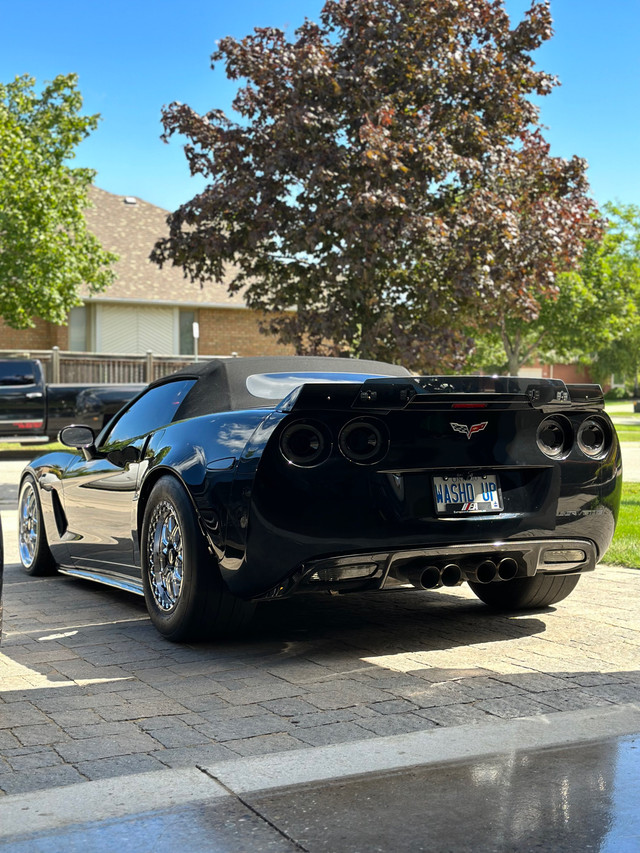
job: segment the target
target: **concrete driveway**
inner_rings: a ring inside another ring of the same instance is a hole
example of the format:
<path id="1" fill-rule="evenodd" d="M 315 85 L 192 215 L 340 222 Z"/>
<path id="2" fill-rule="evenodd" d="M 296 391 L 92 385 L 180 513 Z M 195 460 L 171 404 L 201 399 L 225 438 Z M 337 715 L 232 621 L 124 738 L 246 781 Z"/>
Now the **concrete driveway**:
<path id="1" fill-rule="evenodd" d="M 586 725 L 590 732 L 617 734 L 640 730 L 640 573 L 628 569 L 603 567 L 583 578 L 571 597 L 546 611 L 512 616 L 491 614 L 465 586 L 451 590 L 337 597 L 303 597 L 262 606 L 251 631 L 242 641 L 196 646 L 176 646 L 162 639 L 151 626 L 141 599 L 66 577 L 30 578 L 17 567 L 16 532 L 17 512 L 2 504 L 6 554 L 4 638 L 0 653 L 0 824 L 15 833 L 21 820 L 27 833 L 33 820 L 79 821 L 80 810 L 95 802 L 95 814 L 106 818 L 212 796 L 211 779 L 222 779 L 225 792 L 236 790 L 243 772 L 266 788 L 269 778 L 283 784 L 381 769 L 390 749 L 392 766 L 474 755 L 478 749 L 529 743 L 527 732 L 555 733 L 564 742 Z M 1 496 L 13 499 L 21 463 L 0 463 Z M 634 466 L 625 447 L 625 472 Z M 443 743 L 458 745 L 443 754 Z"/>

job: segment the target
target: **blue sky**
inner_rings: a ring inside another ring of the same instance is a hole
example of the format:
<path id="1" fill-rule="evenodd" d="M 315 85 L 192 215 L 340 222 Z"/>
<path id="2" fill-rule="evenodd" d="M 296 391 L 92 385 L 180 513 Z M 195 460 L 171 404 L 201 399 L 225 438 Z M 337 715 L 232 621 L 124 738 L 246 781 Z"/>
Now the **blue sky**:
<path id="1" fill-rule="evenodd" d="M 291 33 L 306 17 L 317 19 L 323 0 L 191 0 L 183 3 L 173 0 L 0 0 L 0 80 L 6 82 L 26 72 L 42 83 L 60 73 L 77 72 L 86 112 L 102 114 L 101 126 L 80 147 L 75 163 L 97 169 L 97 185 L 113 193 L 137 196 L 171 210 L 197 192 L 201 185 L 191 178 L 178 139 L 167 145 L 160 140 L 162 106 L 178 99 L 201 112 L 217 107 L 228 110 L 236 85 L 227 80 L 221 67 L 211 72 L 209 58 L 218 39 L 226 35 L 244 36 L 256 26 L 277 26 Z M 535 56 L 540 67 L 558 76 L 563 85 L 542 101 L 542 119 L 553 154 L 566 157 L 577 154 L 588 159 L 592 193 L 600 204 L 610 200 L 640 204 L 640 49 L 640 0 L 551 0 L 555 36 Z M 529 5 L 528 0 L 506 0 L 513 21 L 520 19 Z"/>

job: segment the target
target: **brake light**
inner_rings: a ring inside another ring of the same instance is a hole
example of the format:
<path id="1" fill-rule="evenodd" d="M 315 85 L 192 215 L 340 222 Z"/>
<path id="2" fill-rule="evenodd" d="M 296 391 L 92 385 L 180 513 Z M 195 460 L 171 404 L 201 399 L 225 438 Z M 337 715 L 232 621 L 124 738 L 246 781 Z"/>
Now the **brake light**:
<path id="1" fill-rule="evenodd" d="M 487 403 L 452 403 L 452 409 L 482 409 L 487 407 Z"/>

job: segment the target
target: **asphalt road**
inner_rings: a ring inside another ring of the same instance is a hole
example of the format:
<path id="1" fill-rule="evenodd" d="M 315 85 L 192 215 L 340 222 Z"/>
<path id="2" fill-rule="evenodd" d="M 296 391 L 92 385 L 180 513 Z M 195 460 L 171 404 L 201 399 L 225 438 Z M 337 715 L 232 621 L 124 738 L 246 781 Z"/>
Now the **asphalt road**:
<path id="1" fill-rule="evenodd" d="M 518 850 L 518 832 L 549 847 L 554 816 L 565 814 L 565 827 L 586 826 L 586 812 L 604 814 L 596 834 L 617 831 L 615 851 L 639 850 L 637 824 L 616 812 L 621 779 L 630 778 L 631 815 L 640 813 L 636 782 L 640 720 L 640 572 L 603 566 L 583 578 L 571 597 L 546 611 L 511 616 L 491 614 L 465 586 L 443 591 L 294 599 L 262 606 L 246 639 L 216 645 L 176 646 L 156 635 L 139 598 L 65 577 L 30 578 L 17 567 L 16 512 L 2 505 L 6 542 L 5 619 L 0 664 L 0 849 L 15 853 L 64 849 L 164 851 L 159 839 L 182 833 L 202 850 Z M 470 848 L 455 829 L 463 784 L 466 821 L 516 791 L 519 778 L 525 804 L 518 823 L 505 805 L 499 839 Z M 382 803 L 404 801 L 407 821 L 396 818 L 394 841 L 382 833 Z M 21 463 L 0 463 L 0 494 L 13 503 Z M 436 802 L 439 815 L 453 815 L 426 843 Z M 404 786 L 418 797 L 421 788 L 432 798 L 420 805 L 400 796 Z M 419 777 L 425 767 L 438 767 L 440 794 L 432 787 L 433 772 Z M 625 477 L 635 468 L 625 445 Z M 535 789 L 526 806 L 526 787 Z"/>

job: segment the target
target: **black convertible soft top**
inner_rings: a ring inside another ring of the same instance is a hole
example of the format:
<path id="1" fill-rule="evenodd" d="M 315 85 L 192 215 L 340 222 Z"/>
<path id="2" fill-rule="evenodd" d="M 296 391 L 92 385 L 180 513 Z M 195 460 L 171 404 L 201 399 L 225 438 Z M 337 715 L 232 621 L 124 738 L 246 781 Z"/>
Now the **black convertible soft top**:
<path id="1" fill-rule="evenodd" d="M 246 357 L 223 359 L 215 359 L 190 365 L 171 375 L 158 380 L 151 384 L 159 385 L 178 377 L 198 379 L 197 383 L 190 391 L 180 409 L 180 419 L 204 414 L 264 407 L 274 407 L 278 404 L 274 399 L 257 397 L 248 390 L 247 378 L 254 375 L 267 374 L 289 374 L 304 373 L 327 374 L 346 373 L 373 376 L 407 376 L 411 373 L 404 367 L 371 360 L 309 356 L 276 356 L 272 357 Z"/>

